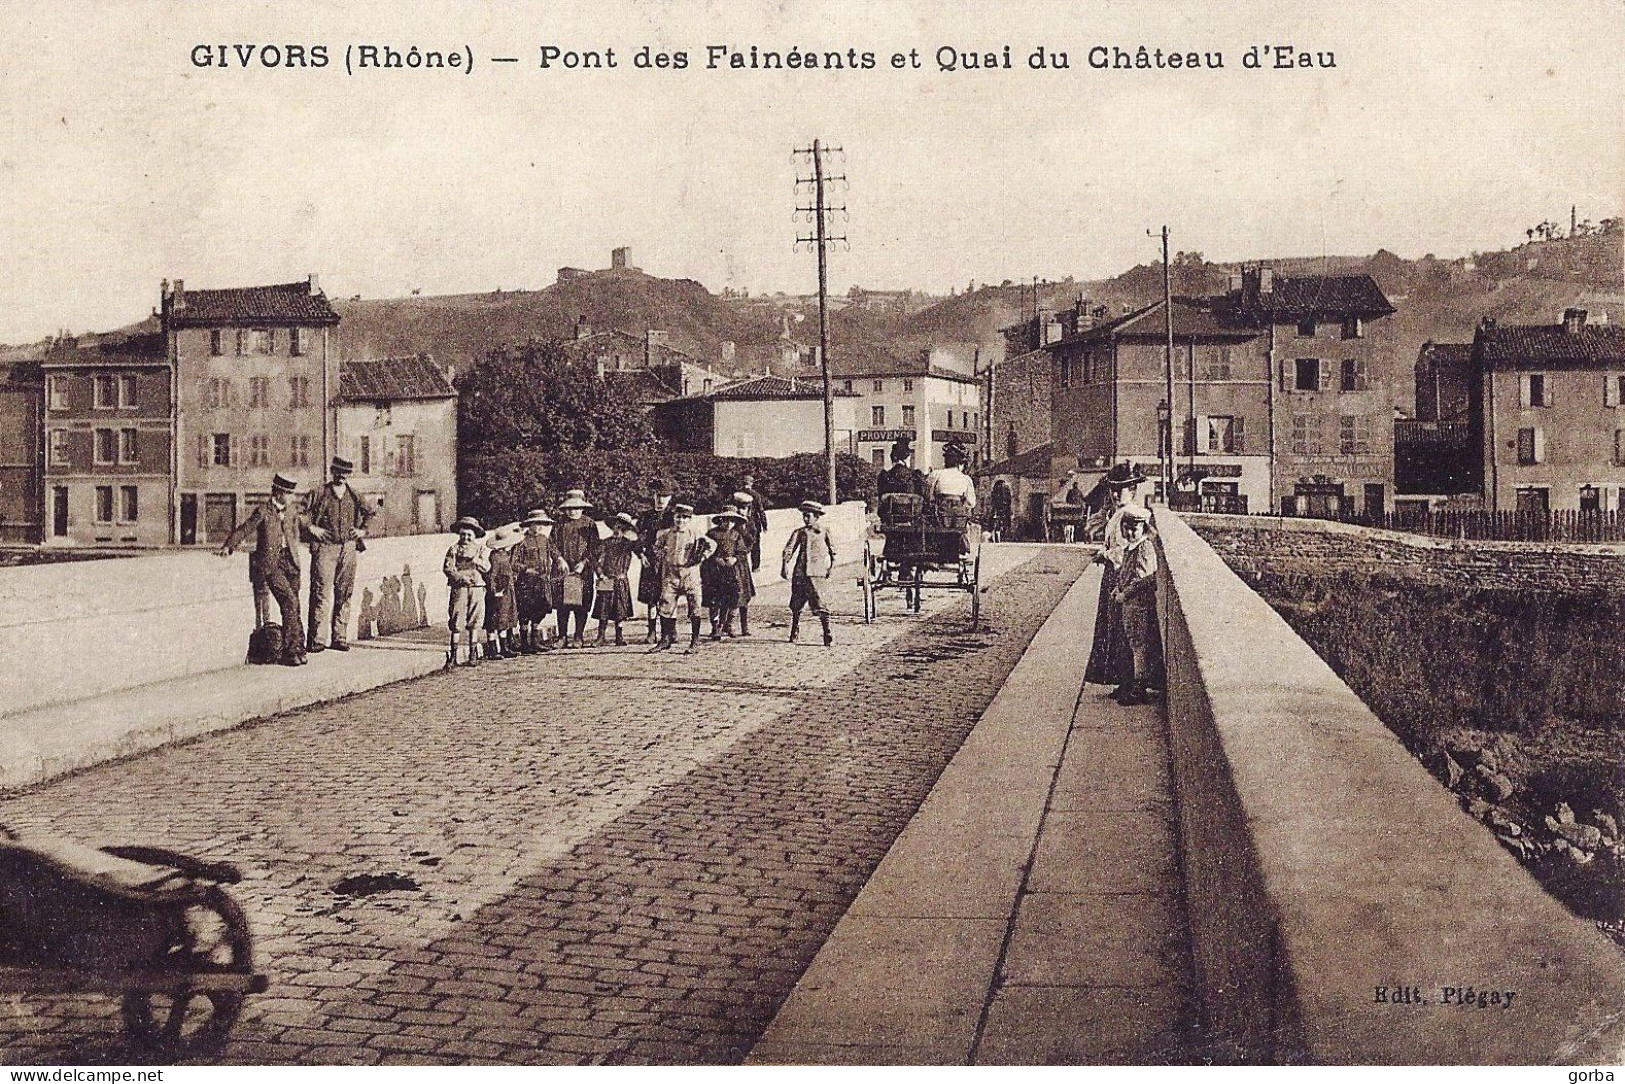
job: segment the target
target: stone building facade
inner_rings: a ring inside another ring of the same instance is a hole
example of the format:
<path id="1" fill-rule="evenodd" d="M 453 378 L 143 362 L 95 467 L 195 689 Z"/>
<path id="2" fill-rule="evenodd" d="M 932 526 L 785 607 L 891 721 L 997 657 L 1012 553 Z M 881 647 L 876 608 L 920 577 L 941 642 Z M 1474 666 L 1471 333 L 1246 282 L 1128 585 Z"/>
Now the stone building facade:
<path id="1" fill-rule="evenodd" d="M 351 484 L 375 510 L 368 533 L 385 536 L 441 532 L 457 518 L 457 393 L 447 372 L 424 356 L 344 362 L 341 368 L 337 414 L 338 452 L 356 464 Z"/>
<path id="2" fill-rule="evenodd" d="M 707 453 L 727 457 L 781 457 L 824 450 L 823 394 L 821 381 L 797 380 L 770 374 L 737 382 L 706 395 L 678 398 L 655 406 L 650 414 L 656 434 L 676 451 Z M 836 387 L 833 408 L 835 450 L 851 454 L 854 444 L 856 395 Z"/>
<path id="3" fill-rule="evenodd" d="M 43 541 L 45 529 L 42 489 L 43 466 L 42 417 L 43 403 L 42 374 L 38 361 L 29 357 L 0 361 L 0 544 L 37 544 Z"/>

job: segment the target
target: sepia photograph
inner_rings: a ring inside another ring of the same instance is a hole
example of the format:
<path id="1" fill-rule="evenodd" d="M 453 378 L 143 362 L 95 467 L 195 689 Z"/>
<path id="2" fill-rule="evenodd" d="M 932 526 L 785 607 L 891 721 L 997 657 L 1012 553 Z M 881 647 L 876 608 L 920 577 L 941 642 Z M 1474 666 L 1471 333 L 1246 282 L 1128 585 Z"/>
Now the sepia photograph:
<path id="1" fill-rule="evenodd" d="M 1625 1059 L 1625 14 L 1621 0 L 1311 1 L 553 0 L 27 3 L 0 2 L 0 1038 L 10 1080 L 156 1082 L 210 1073 L 556 1066 L 789 1068 L 1151 1066 L 1180 1075 L 1253 1066 L 1561 1066 L 1550 1079 L 1611 1081 Z"/>

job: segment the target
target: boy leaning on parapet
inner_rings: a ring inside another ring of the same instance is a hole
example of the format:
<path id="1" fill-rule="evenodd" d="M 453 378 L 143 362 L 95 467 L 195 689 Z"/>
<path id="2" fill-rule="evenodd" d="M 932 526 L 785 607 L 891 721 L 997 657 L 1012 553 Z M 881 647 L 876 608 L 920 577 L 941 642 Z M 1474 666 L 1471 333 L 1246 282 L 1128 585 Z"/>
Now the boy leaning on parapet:
<path id="1" fill-rule="evenodd" d="M 1155 602 L 1157 555 L 1149 530 L 1150 513 L 1141 506 L 1129 504 L 1123 507 L 1121 520 L 1124 539 L 1123 557 L 1112 594 L 1112 600 L 1121 606 L 1123 629 L 1131 652 L 1133 672 L 1129 688 L 1119 699 L 1120 704 L 1142 704 L 1150 701 L 1149 689 L 1158 679 L 1161 649 Z"/>
<path id="2" fill-rule="evenodd" d="M 796 643 L 802 609 L 809 606 L 818 617 L 822 627 L 824 646 L 832 646 L 829 612 L 820 594 L 819 583 L 831 577 L 836 560 L 836 552 L 828 531 L 821 522 L 826 508 L 819 502 L 807 499 L 798 506 L 803 516 L 803 525 L 792 533 L 783 550 L 781 576 L 791 582 L 791 625 L 789 641 Z"/>

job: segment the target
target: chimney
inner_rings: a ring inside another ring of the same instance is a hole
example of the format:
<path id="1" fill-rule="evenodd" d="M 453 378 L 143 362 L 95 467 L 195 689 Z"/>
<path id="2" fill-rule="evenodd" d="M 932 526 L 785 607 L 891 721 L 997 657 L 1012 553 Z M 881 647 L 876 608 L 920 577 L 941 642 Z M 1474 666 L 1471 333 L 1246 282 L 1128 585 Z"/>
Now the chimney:
<path id="1" fill-rule="evenodd" d="M 575 327 L 575 339 L 579 341 L 591 336 L 591 327 L 585 315 L 581 313 L 578 317 Z"/>
<path id="2" fill-rule="evenodd" d="M 321 293 L 319 278 L 317 274 L 312 273 L 308 275 L 308 292 L 313 296 Z"/>
<path id="3" fill-rule="evenodd" d="M 1242 290 L 1243 278 L 1241 272 L 1233 272 L 1228 275 L 1228 280 L 1227 293 L 1230 295 L 1240 295 Z"/>
<path id="4" fill-rule="evenodd" d="M 1562 323 L 1565 334 L 1574 335 L 1584 330 L 1587 320 L 1587 309 L 1570 307 L 1564 311 Z"/>
<path id="5" fill-rule="evenodd" d="M 1270 295 L 1273 291 L 1273 284 L 1274 274 L 1272 269 L 1268 267 L 1261 267 L 1258 272 L 1259 286 L 1259 291 L 1260 295 Z"/>
<path id="6" fill-rule="evenodd" d="M 735 364 L 736 358 L 736 343 L 731 340 L 723 340 L 720 345 L 720 359 L 721 363 L 724 368 L 730 367 Z"/>
<path id="7" fill-rule="evenodd" d="M 607 370 L 602 355 L 595 360 L 595 369 L 596 375 L 601 381 L 604 377 Z"/>
<path id="8" fill-rule="evenodd" d="M 650 368 L 654 363 L 654 355 L 657 348 L 663 348 L 668 344 L 668 332 L 651 329 L 646 329 L 645 346 L 645 366 Z"/>

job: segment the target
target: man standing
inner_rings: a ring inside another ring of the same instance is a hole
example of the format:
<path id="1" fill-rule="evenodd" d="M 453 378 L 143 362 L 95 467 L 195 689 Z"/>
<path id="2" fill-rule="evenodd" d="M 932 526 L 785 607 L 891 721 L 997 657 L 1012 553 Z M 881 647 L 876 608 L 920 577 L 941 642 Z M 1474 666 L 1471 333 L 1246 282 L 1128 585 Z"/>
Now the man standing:
<path id="1" fill-rule="evenodd" d="M 881 498 L 894 493 L 924 495 L 924 478 L 908 463 L 913 454 L 912 445 L 904 438 L 893 443 L 890 452 L 892 466 L 878 475 L 876 484 L 877 496 Z"/>
<path id="2" fill-rule="evenodd" d="M 309 604 L 308 650 L 315 654 L 329 646 L 338 651 L 348 651 L 347 634 L 350 602 L 355 580 L 357 560 L 372 512 L 346 480 L 354 469 L 352 461 L 335 455 L 330 464 L 331 480 L 314 495 L 307 516 L 307 533 L 312 540 L 312 580 Z"/>
<path id="3" fill-rule="evenodd" d="M 752 473 L 747 473 L 743 476 L 741 489 L 733 495 L 734 504 L 745 514 L 749 531 L 752 537 L 751 558 L 751 571 L 760 571 L 761 559 L 760 538 L 767 528 L 767 512 L 764 497 L 754 486 L 754 477 Z"/>
<path id="4" fill-rule="evenodd" d="M 229 556 L 252 532 L 255 542 L 249 559 L 250 577 L 257 593 L 261 584 L 269 592 L 281 612 L 282 636 L 279 662 L 289 666 L 304 665 L 307 661 L 299 608 L 301 570 L 295 547 L 299 539 L 302 518 L 288 499 L 298 486 L 293 479 L 279 473 L 273 477 L 270 498 L 255 508 L 254 512 L 231 532 L 217 552 L 220 557 Z"/>

